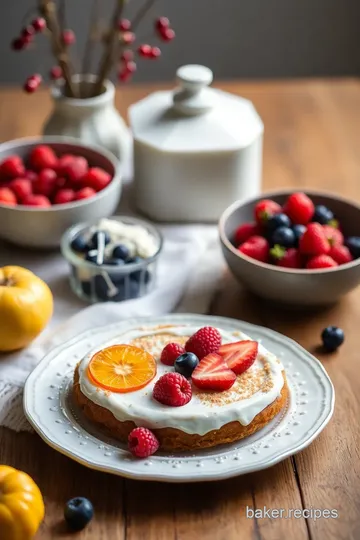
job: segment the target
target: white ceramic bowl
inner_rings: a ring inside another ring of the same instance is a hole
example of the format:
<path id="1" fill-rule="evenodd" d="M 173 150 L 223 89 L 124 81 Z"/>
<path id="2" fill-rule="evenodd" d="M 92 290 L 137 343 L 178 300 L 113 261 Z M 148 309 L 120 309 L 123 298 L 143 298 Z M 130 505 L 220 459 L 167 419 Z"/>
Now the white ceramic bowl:
<path id="1" fill-rule="evenodd" d="M 66 229 L 77 223 L 95 220 L 112 215 L 117 208 L 121 193 L 122 185 L 118 161 L 111 153 L 100 147 L 83 145 L 79 140 L 66 137 L 41 137 L 37 138 L 24 138 L 7 142 L 0 145 L 0 162 L 9 156 L 15 154 L 25 159 L 34 147 L 40 144 L 50 145 L 58 155 L 72 153 L 85 157 L 91 166 L 101 167 L 113 176 L 111 183 L 104 189 L 91 198 L 61 205 L 55 205 L 49 208 L 18 206 L 8 206 L 0 203 L 0 237 L 12 243 L 30 248 L 54 248 L 60 245 L 61 238 Z"/>

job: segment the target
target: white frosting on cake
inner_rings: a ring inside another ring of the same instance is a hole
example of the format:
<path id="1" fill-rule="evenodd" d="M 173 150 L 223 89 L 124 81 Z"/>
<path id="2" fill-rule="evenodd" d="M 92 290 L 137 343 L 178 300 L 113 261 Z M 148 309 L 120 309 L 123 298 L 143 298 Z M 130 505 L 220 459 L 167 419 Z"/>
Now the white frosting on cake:
<path id="1" fill-rule="evenodd" d="M 173 371 L 172 367 L 161 364 L 159 359 L 164 343 L 164 336 L 170 334 L 174 336 L 173 341 L 192 335 L 198 328 L 187 326 L 170 326 L 172 327 L 134 329 L 125 333 L 108 343 L 90 352 L 81 362 L 79 367 L 80 387 L 83 394 L 93 402 L 109 410 L 120 421 L 133 421 L 136 425 L 154 429 L 169 427 L 176 428 L 190 434 L 203 435 L 232 421 L 238 421 L 245 426 L 251 423 L 254 417 L 280 396 L 284 381 L 282 372 L 284 368 L 276 356 L 269 352 L 260 343 L 258 356 L 253 365 L 243 374 L 238 376 L 236 382 L 230 390 L 223 392 L 205 392 L 197 389 L 192 385 L 193 393 L 191 401 L 183 407 L 172 407 L 160 404 L 152 396 L 154 384 L 164 373 Z M 133 343 L 138 344 L 142 340 L 151 346 L 145 348 L 157 359 L 157 375 L 144 389 L 128 393 L 114 393 L 103 390 L 91 382 L 87 375 L 87 367 L 94 353 L 99 350 L 111 345 Z M 252 339 L 239 332 L 233 334 L 219 330 L 224 343 Z"/>

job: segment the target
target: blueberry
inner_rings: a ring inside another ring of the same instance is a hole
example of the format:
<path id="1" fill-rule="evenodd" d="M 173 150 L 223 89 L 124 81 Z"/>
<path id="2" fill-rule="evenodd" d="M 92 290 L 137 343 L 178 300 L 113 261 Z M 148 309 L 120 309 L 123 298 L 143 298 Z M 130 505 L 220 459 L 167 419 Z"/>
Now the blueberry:
<path id="1" fill-rule="evenodd" d="M 90 296 L 91 294 L 91 282 L 89 281 L 82 281 L 81 283 L 81 287 L 83 294 L 87 295 L 85 296 Z"/>
<path id="2" fill-rule="evenodd" d="M 305 225 L 297 224 L 292 227 L 295 237 L 295 242 L 296 246 L 297 246 L 300 239 L 304 233 L 306 229 L 306 227 Z"/>
<path id="3" fill-rule="evenodd" d="M 355 259 L 360 257 L 360 237 L 351 236 L 351 237 L 346 238 L 345 243 L 345 244 L 348 248 L 350 250 L 351 254 Z"/>
<path id="4" fill-rule="evenodd" d="M 122 244 L 120 244 L 115 246 L 112 253 L 112 257 L 116 259 L 126 260 L 128 259 L 130 254 L 129 250 L 127 246 Z"/>
<path id="5" fill-rule="evenodd" d="M 87 499 L 83 497 L 77 497 L 68 501 L 65 506 L 64 511 L 64 517 L 68 525 L 72 530 L 77 531 L 84 529 L 86 526 L 92 519 L 94 515 L 94 509 L 92 503 Z"/>
<path id="6" fill-rule="evenodd" d="M 294 232 L 291 228 L 285 227 L 278 227 L 280 228 L 276 229 L 272 235 L 271 240 L 274 245 L 277 244 L 287 248 L 293 247 L 295 244 L 295 236 Z"/>
<path id="7" fill-rule="evenodd" d="M 104 262 L 104 264 L 115 266 L 121 266 L 125 265 L 125 261 L 122 259 L 113 258 Z"/>
<path id="8" fill-rule="evenodd" d="M 86 240 L 85 239 L 82 235 L 78 235 L 72 240 L 71 245 L 71 249 L 76 252 L 81 253 L 85 253 L 88 251 L 89 247 Z"/>
<path id="9" fill-rule="evenodd" d="M 280 214 L 282 213 L 272 216 L 267 222 L 267 230 L 270 231 L 274 231 L 280 227 L 287 227 L 287 228 L 291 226 L 291 223 L 289 217 L 285 214 Z"/>
<path id="10" fill-rule="evenodd" d="M 97 250 L 92 250 L 88 252 L 85 257 L 85 260 L 92 263 L 97 263 L 97 254 L 98 254 Z"/>
<path id="11" fill-rule="evenodd" d="M 199 360 L 195 354 L 187 352 L 179 356 L 176 360 L 174 365 L 175 371 L 187 378 L 191 377 L 192 373 L 198 364 Z"/>
<path id="12" fill-rule="evenodd" d="M 122 283 L 116 283 L 117 289 L 118 287 L 118 292 L 111 300 L 116 302 L 133 299 L 139 297 L 140 290 L 139 283 L 136 281 L 131 279 L 126 281 L 123 279 Z"/>
<path id="13" fill-rule="evenodd" d="M 91 239 L 91 246 L 94 248 L 98 248 L 100 235 L 104 235 L 104 241 L 105 245 L 109 244 L 111 240 L 109 233 L 106 231 L 99 230 L 94 233 Z"/>
<path id="14" fill-rule="evenodd" d="M 327 351 L 332 352 L 336 350 L 344 341 L 344 334 L 343 330 L 335 326 L 329 326 L 323 330 L 321 336 L 324 347 Z"/>
<path id="15" fill-rule="evenodd" d="M 141 257 L 137 256 L 132 258 L 131 258 L 126 261 L 127 264 L 133 264 L 138 263 L 144 260 Z"/>
<path id="16" fill-rule="evenodd" d="M 329 223 L 330 221 L 334 219 L 334 215 L 332 211 L 325 206 L 323 205 L 317 205 L 315 208 L 314 214 L 312 220 L 313 222 L 317 222 L 324 225 Z"/>
<path id="17" fill-rule="evenodd" d="M 117 293 L 116 289 L 118 288 L 116 284 L 112 282 L 111 277 L 107 275 L 108 279 L 102 275 L 96 275 L 94 278 L 94 285 L 95 295 L 98 300 L 105 301 L 114 301 L 115 297 Z"/>

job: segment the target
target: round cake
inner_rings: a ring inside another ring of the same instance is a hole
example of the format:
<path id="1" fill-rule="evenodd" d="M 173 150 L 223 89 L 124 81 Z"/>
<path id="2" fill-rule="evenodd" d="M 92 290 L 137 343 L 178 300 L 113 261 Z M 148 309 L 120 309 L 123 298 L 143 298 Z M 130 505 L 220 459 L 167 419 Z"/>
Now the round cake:
<path id="1" fill-rule="evenodd" d="M 73 393 L 75 400 L 86 416 L 112 436 L 125 442 L 133 428 L 144 427 L 149 429 L 156 435 L 162 451 L 193 451 L 239 440 L 252 434 L 267 425 L 281 410 L 287 404 L 288 390 L 284 368 L 278 358 L 258 343 L 256 357 L 250 367 L 235 377 L 231 388 L 223 391 L 204 390 L 191 383 L 191 399 L 186 405 L 174 407 L 162 404 L 153 397 L 154 385 L 164 374 L 174 372 L 174 367 L 166 365 L 160 362 L 161 353 L 167 344 L 176 342 L 180 345 L 185 345 L 189 338 L 200 329 L 185 325 L 174 325 L 135 328 L 119 336 L 103 347 L 99 347 L 85 356 L 75 369 Z M 114 392 L 98 385 L 89 372 L 89 365 L 99 350 L 119 344 L 127 344 L 144 350 L 154 358 L 156 363 L 156 374 L 148 384 L 134 391 Z M 241 332 L 229 333 L 218 328 L 223 344 L 236 343 L 252 339 Z"/>

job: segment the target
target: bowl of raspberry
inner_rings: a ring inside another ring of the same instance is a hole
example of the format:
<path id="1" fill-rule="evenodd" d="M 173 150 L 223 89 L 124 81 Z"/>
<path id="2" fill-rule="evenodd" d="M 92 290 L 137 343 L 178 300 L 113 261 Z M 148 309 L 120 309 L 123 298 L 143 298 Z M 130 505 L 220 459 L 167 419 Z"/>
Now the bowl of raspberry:
<path id="1" fill-rule="evenodd" d="M 237 280 L 255 294 L 269 300 L 295 306 L 319 306 L 336 302 L 360 283 L 360 205 L 335 194 L 307 190 L 306 193 L 292 190 L 281 190 L 267 193 L 245 201 L 237 201 L 227 208 L 220 219 L 219 228 L 222 250 L 228 266 Z"/>
<path id="2" fill-rule="evenodd" d="M 106 217 L 112 215 L 116 209 L 120 198 L 122 185 L 118 161 L 111 153 L 102 148 L 84 145 L 80 141 L 66 137 L 44 137 L 40 138 L 24 138 L 0 144 L 0 238 L 15 244 L 31 248 L 54 248 L 59 246 L 63 233 L 68 227 L 77 223 Z"/>

